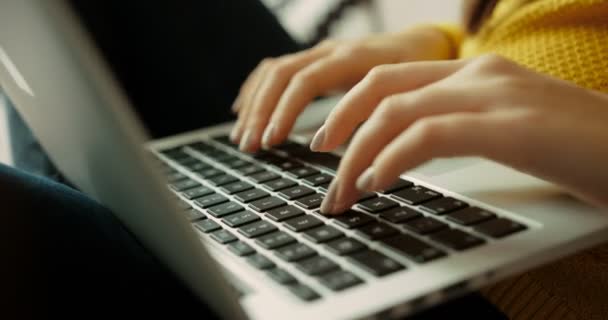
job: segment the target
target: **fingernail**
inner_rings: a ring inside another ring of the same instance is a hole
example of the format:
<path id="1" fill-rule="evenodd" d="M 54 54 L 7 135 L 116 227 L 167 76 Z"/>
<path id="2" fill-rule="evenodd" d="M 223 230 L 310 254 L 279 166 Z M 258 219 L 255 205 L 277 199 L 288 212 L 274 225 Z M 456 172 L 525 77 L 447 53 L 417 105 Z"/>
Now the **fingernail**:
<path id="1" fill-rule="evenodd" d="M 262 144 L 264 148 L 269 148 L 271 147 L 271 143 L 274 135 L 275 128 L 275 124 L 273 123 L 271 123 L 266 129 L 263 136 L 262 140 Z"/>
<path id="2" fill-rule="evenodd" d="M 321 208 L 321 213 L 326 214 L 330 214 L 334 213 L 333 209 L 335 204 L 335 200 L 337 192 L 337 185 L 335 181 L 330 185 L 330 187 L 322 203 Z"/>
<path id="3" fill-rule="evenodd" d="M 239 109 L 240 105 L 238 97 L 233 103 L 231 107 L 231 111 L 234 113 L 237 113 Z"/>
<path id="4" fill-rule="evenodd" d="M 251 147 L 253 135 L 251 134 L 253 133 L 251 129 L 247 129 L 241 140 L 239 147 L 240 150 L 245 152 L 249 151 L 250 147 Z"/>
<path id="5" fill-rule="evenodd" d="M 357 179 L 356 186 L 358 190 L 363 191 L 372 191 L 373 187 L 374 179 L 374 172 L 373 168 L 369 167 L 371 168 L 366 169 L 362 175 Z"/>
<path id="6" fill-rule="evenodd" d="M 325 127 L 324 125 L 320 128 L 319 128 L 310 144 L 310 149 L 315 152 L 320 151 L 320 150 L 324 143 L 325 137 Z"/>
<path id="7" fill-rule="evenodd" d="M 232 129 L 229 137 L 232 143 L 236 143 L 235 144 L 239 142 L 238 140 L 238 136 L 239 130 L 238 126 L 235 125 Z"/>

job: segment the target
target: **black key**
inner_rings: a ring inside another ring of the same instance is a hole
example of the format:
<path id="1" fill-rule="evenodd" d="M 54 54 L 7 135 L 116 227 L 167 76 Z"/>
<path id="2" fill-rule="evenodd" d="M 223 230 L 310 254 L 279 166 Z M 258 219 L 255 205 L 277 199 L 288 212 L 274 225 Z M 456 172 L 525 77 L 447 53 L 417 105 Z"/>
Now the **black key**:
<path id="1" fill-rule="evenodd" d="M 217 186 L 221 186 L 238 181 L 240 181 L 235 177 L 234 176 L 227 174 L 223 174 L 225 175 L 222 175 L 211 178 L 208 180 L 212 185 Z"/>
<path id="2" fill-rule="evenodd" d="M 189 179 L 185 179 L 170 185 L 170 188 L 178 192 L 179 192 L 187 190 L 197 187 L 201 186 L 201 184 L 194 180 Z"/>
<path id="3" fill-rule="evenodd" d="M 282 231 L 277 231 L 279 232 L 274 232 L 260 237 L 256 239 L 256 243 L 266 249 L 271 250 L 277 248 L 296 242 L 296 239 L 286 233 Z"/>
<path id="4" fill-rule="evenodd" d="M 516 222 L 505 218 L 498 218 L 485 222 L 474 227 L 474 230 L 494 238 L 498 238 L 506 236 L 526 229 L 526 226 L 522 224 Z"/>
<path id="5" fill-rule="evenodd" d="M 260 199 L 268 196 L 268 193 L 263 191 L 259 189 L 252 189 L 235 194 L 235 198 L 240 201 L 246 203 Z"/>
<path id="6" fill-rule="evenodd" d="M 310 230 L 304 233 L 305 238 L 316 243 L 323 243 L 343 236 L 344 234 L 342 232 L 331 226 L 324 225 L 324 226 Z"/>
<path id="7" fill-rule="evenodd" d="M 320 275 L 339 269 L 339 267 L 336 263 L 325 257 L 321 256 L 317 256 L 301 261 L 296 264 L 296 268 L 308 275 L 314 276 Z"/>
<path id="8" fill-rule="evenodd" d="M 206 219 L 206 217 L 204 213 L 195 209 L 190 209 L 186 211 L 187 216 L 190 221 L 200 220 L 202 219 Z"/>
<path id="9" fill-rule="evenodd" d="M 310 151 L 302 154 L 298 154 L 298 158 L 303 160 L 311 164 L 323 167 L 335 172 L 337 171 L 341 159 L 340 157 L 330 153 L 326 153 L 310 152 Z"/>
<path id="10" fill-rule="evenodd" d="M 241 168 L 247 166 L 252 165 L 252 163 L 242 159 L 234 157 L 236 158 L 231 161 L 227 162 L 224 162 L 227 166 L 233 169 Z"/>
<path id="11" fill-rule="evenodd" d="M 199 161 L 200 162 L 193 163 L 188 165 L 187 167 L 192 171 L 199 171 L 212 168 L 211 166 L 203 162 Z"/>
<path id="12" fill-rule="evenodd" d="M 310 153 L 311 151 L 309 148 L 299 143 L 292 141 L 286 141 L 282 143 L 274 146 L 273 148 L 288 153 L 293 156 L 294 155 L 296 155 Z"/>
<path id="13" fill-rule="evenodd" d="M 294 277 L 289 273 L 283 269 L 277 268 L 267 271 L 267 275 L 275 281 L 280 284 L 286 285 L 287 284 L 294 284 L 298 282 L 296 278 Z"/>
<path id="14" fill-rule="evenodd" d="M 179 181 L 184 180 L 188 178 L 187 176 L 179 172 L 177 172 L 167 175 L 167 179 L 168 183 L 174 183 Z"/>
<path id="15" fill-rule="evenodd" d="M 291 286 L 290 285 L 289 289 L 292 293 L 301 299 L 305 301 L 312 301 L 317 299 L 320 298 L 319 294 L 318 294 L 313 290 L 307 286 L 302 284 L 299 284 Z"/>
<path id="16" fill-rule="evenodd" d="M 209 168 L 198 171 L 196 171 L 197 175 L 201 176 L 202 178 L 207 179 L 224 174 L 224 172 L 218 169 L 214 168 Z"/>
<path id="17" fill-rule="evenodd" d="M 212 220 L 207 219 L 205 220 L 201 220 L 194 223 L 193 224 L 195 227 L 205 233 L 209 233 L 210 232 L 221 229 L 221 226 Z"/>
<path id="18" fill-rule="evenodd" d="M 213 239 L 219 243 L 224 244 L 225 244 L 238 240 L 238 238 L 228 231 L 226 230 L 219 230 L 210 234 L 212 238 Z"/>
<path id="19" fill-rule="evenodd" d="M 181 159 L 176 160 L 180 165 L 188 167 L 193 164 L 199 163 L 201 161 L 191 156 L 188 156 Z"/>
<path id="20" fill-rule="evenodd" d="M 270 223 L 266 221 L 261 221 L 243 226 L 237 230 L 248 238 L 253 238 L 278 230 L 275 226 Z"/>
<path id="21" fill-rule="evenodd" d="M 209 195 L 214 193 L 214 191 L 213 190 L 209 188 L 204 186 L 201 186 L 196 188 L 188 190 L 181 194 L 189 200 L 190 200 L 204 196 Z"/>
<path id="22" fill-rule="evenodd" d="M 321 185 L 320 184 L 319 189 L 323 192 L 327 192 L 329 187 L 330 183 L 326 183 Z"/>
<path id="23" fill-rule="evenodd" d="M 319 278 L 320 283 L 326 287 L 333 291 L 339 291 L 355 286 L 364 282 L 359 278 L 353 274 L 347 271 L 339 270 L 324 275 Z"/>
<path id="24" fill-rule="evenodd" d="M 378 197 L 377 196 L 377 194 L 373 192 L 364 192 L 358 197 L 360 198 L 356 201 L 359 202 L 359 203 L 370 199 Z"/>
<path id="25" fill-rule="evenodd" d="M 421 186 L 417 186 L 410 188 L 401 190 L 396 192 L 392 194 L 392 197 L 405 202 L 412 205 L 416 205 L 428 201 L 441 197 L 441 194 Z"/>
<path id="26" fill-rule="evenodd" d="M 232 195 L 233 194 L 248 190 L 253 189 L 253 186 L 248 183 L 242 181 L 238 181 L 222 186 L 220 189 L 225 192 Z"/>
<path id="27" fill-rule="evenodd" d="M 232 155 L 228 155 L 228 156 L 222 158 L 221 163 L 222 163 L 227 166 L 234 161 L 241 160 L 241 159 L 237 157 Z"/>
<path id="28" fill-rule="evenodd" d="M 227 153 L 216 149 L 217 150 L 210 151 L 205 153 L 205 155 L 217 161 L 220 161 L 221 163 L 221 160 L 232 156 Z"/>
<path id="29" fill-rule="evenodd" d="M 320 207 L 321 204 L 325 196 L 319 193 L 318 193 L 312 195 L 301 198 L 297 200 L 296 200 L 295 204 L 306 209 L 314 209 Z"/>
<path id="30" fill-rule="evenodd" d="M 263 171 L 250 176 L 249 178 L 253 180 L 254 182 L 259 183 L 264 183 L 273 180 L 281 178 L 281 175 L 268 171 Z"/>
<path id="31" fill-rule="evenodd" d="M 376 220 L 371 217 L 365 214 L 351 210 L 349 210 L 342 214 L 333 217 L 338 225 L 345 228 L 350 229 L 356 228 L 362 226 Z"/>
<path id="32" fill-rule="evenodd" d="M 403 223 L 410 220 L 417 218 L 422 217 L 422 214 L 410 208 L 406 207 L 397 207 L 399 208 L 394 208 L 384 212 L 380 213 L 380 217 L 390 222 L 395 223 Z"/>
<path id="33" fill-rule="evenodd" d="M 169 158 L 176 161 L 177 160 L 184 158 L 189 157 L 189 155 L 182 151 L 184 147 L 180 146 L 178 147 L 177 147 L 165 150 L 161 150 L 160 152 Z"/>
<path id="34" fill-rule="evenodd" d="M 253 255 L 248 257 L 247 260 L 248 263 L 259 269 L 265 270 L 270 269 L 275 267 L 275 263 L 271 261 L 271 260 L 260 254 L 255 254 Z"/>
<path id="35" fill-rule="evenodd" d="M 263 186 L 264 187 L 272 191 L 277 191 L 291 187 L 297 185 L 297 183 L 289 179 L 283 178 L 280 179 L 271 181 L 265 183 Z"/>
<path id="36" fill-rule="evenodd" d="M 222 204 L 211 207 L 207 209 L 208 213 L 215 217 L 222 217 L 243 210 L 243 207 L 238 204 L 234 202 L 227 202 Z"/>
<path id="37" fill-rule="evenodd" d="M 277 169 L 285 171 L 294 169 L 302 166 L 303 165 L 299 162 L 282 158 L 280 158 L 279 161 L 272 163 L 271 165 Z"/>
<path id="38" fill-rule="evenodd" d="M 259 151 L 258 153 L 250 155 L 254 158 L 261 162 L 269 164 L 272 164 L 284 161 L 286 159 L 284 158 L 268 152 L 263 151 Z"/>
<path id="39" fill-rule="evenodd" d="M 495 213 L 476 207 L 470 207 L 449 214 L 446 216 L 448 220 L 455 222 L 462 225 L 473 225 L 496 217 Z"/>
<path id="40" fill-rule="evenodd" d="M 319 186 L 325 184 L 327 184 L 331 182 L 333 178 L 333 176 L 324 173 L 320 173 L 320 174 L 313 175 L 305 178 L 303 180 L 304 183 L 313 186 Z"/>
<path id="41" fill-rule="evenodd" d="M 216 148 L 206 143 L 202 142 L 194 142 L 196 143 L 189 144 L 188 147 L 193 149 L 199 152 L 206 153 L 216 150 Z"/>
<path id="42" fill-rule="evenodd" d="M 247 256 L 255 253 L 256 252 L 251 246 L 246 243 L 241 241 L 236 241 L 238 242 L 231 243 L 228 247 L 229 250 L 238 256 Z"/>
<path id="43" fill-rule="evenodd" d="M 327 243 L 326 248 L 331 252 L 337 255 L 347 255 L 359 251 L 363 250 L 367 248 L 364 244 L 357 240 L 352 238 L 340 238 Z"/>
<path id="44" fill-rule="evenodd" d="M 213 136 L 212 138 L 213 140 L 223 144 L 230 147 L 237 148 L 238 146 L 237 144 L 233 143 L 232 142 L 229 137 L 228 135 L 219 135 L 217 136 Z"/>
<path id="45" fill-rule="evenodd" d="M 409 221 L 405 225 L 405 227 L 419 234 L 429 234 L 449 227 L 444 223 L 432 218 L 428 217 L 424 217 Z"/>
<path id="46" fill-rule="evenodd" d="M 236 169 L 236 171 L 237 171 L 243 175 L 247 176 L 262 172 L 266 170 L 261 167 L 256 165 L 251 165 L 243 167 Z"/>
<path id="47" fill-rule="evenodd" d="M 266 215 L 271 219 L 274 221 L 283 221 L 290 218 L 302 215 L 305 213 L 303 211 L 293 206 L 285 206 L 268 211 Z"/>
<path id="48" fill-rule="evenodd" d="M 412 187 L 414 184 L 411 182 L 403 179 L 399 179 L 398 181 L 389 187 L 384 190 L 381 191 L 381 193 L 388 194 L 406 188 Z"/>
<path id="49" fill-rule="evenodd" d="M 279 194 L 282 197 L 288 200 L 292 200 L 306 196 L 315 193 L 315 191 L 309 188 L 304 186 L 299 185 L 281 191 Z"/>
<path id="50" fill-rule="evenodd" d="M 239 227 L 252 222 L 260 220 L 259 216 L 252 212 L 248 211 L 242 211 L 244 212 L 240 212 L 224 217 L 222 221 L 222 222 L 231 227 L 236 228 L 234 227 Z"/>
<path id="51" fill-rule="evenodd" d="M 298 232 L 310 229 L 319 226 L 323 224 L 323 222 L 316 218 L 311 215 L 305 215 L 290 219 L 284 222 L 286 227 L 290 230 Z"/>
<path id="52" fill-rule="evenodd" d="M 297 261 L 316 255 L 316 251 L 304 244 L 300 243 L 296 243 L 288 246 L 279 248 L 275 252 L 276 255 L 282 259 L 288 261 L 288 262 Z"/>
<path id="53" fill-rule="evenodd" d="M 300 179 L 306 177 L 318 174 L 320 172 L 319 171 L 313 168 L 304 166 L 306 167 L 295 168 L 288 171 L 287 170 L 287 175 L 291 177 Z"/>
<path id="54" fill-rule="evenodd" d="M 265 212 L 278 207 L 284 206 L 286 203 L 282 200 L 278 198 L 274 197 L 271 196 L 254 201 L 249 204 L 249 207 L 253 209 L 258 212 Z"/>
<path id="55" fill-rule="evenodd" d="M 485 240 L 457 229 L 449 229 L 436 233 L 430 237 L 431 239 L 446 246 L 456 250 L 462 250 L 474 247 L 485 243 Z"/>
<path id="56" fill-rule="evenodd" d="M 223 203 L 228 201 L 228 199 L 223 196 L 219 194 L 212 194 L 196 199 L 194 202 L 196 205 L 204 209 L 208 208 L 215 205 Z"/>
<path id="57" fill-rule="evenodd" d="M 396 261 L 380 253 L 375 251 L 367 250 L 350 255 L 349 258 L 356 265 L 366 271 L 376 276 L 382 276 L 404 269 L 402 265 Z"/>
<path id="58" fill-rule="evenodd" d="M 430 201 L 425 203 L 420 206 L 420 209 L 430 213 L 438 215 L 442 215 L 456 210 L 464 208 L 468 206 L 465 202 L 455 199 L 451 197 L 445 197 Z"/>
<path id="59" fill-rule="evenodd" d="M 382 197 L 374 198 L 373 199 L 367 200 L 359 204 L 360 207 L 365 210 L 372 213 L 376 213 L 390 209 L 399 206 L 398 203 L 387 198 Z"/>
<path id="60" fill-rule="evenodd" d="M 398 253 L 404 255 L 410 259 L 420 263 L 426 262 L 445 256 L 445 252 L 428 244 L 409 235 L 402 234 L 398 236 L 385 239 L 383 239 L 382 242 Z"/>
<path id="61" fill-rule="evenodd" d="M 395 235 L 399 233 L 396 229 L 386 224 L 378 222 L 373 222 L 373 223 L 366 225 L 362 227 L 358 230 L 362 236 L 371 240 L 375 240 L 384 238 L 389 237 Z"/>

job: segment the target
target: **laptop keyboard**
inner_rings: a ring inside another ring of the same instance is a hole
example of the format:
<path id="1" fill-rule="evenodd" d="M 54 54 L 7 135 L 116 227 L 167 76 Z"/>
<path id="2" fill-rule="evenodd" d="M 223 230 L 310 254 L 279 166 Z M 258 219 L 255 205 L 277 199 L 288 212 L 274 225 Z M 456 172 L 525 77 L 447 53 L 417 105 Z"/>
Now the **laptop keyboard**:
<path id="1" fill-rule="evenodd" d="M 342 215 L 322 216 L 318 210 L 341 159 L 333 154 L 311 152 L 306 146 L 291 142 L 254 154 L 241 153 L 227 136 L 220 136 L 161 151 L 161 165 L 169 186 L 178 196 L 180 206 L 194 228 L 204 234 L 253 267 L 266 273 L 268 277 L 305 302 L 319 299 L 329 292 L 337 292 L 356 287 L 368 281 L 440 259 L 471 249 L 527 229 L 526 225 L 424 187 L 403 179 L 381 192 L 363 194 L 358 203 Z M 318 282 L 324 290 L 315 290 L 311 282 Z"/>

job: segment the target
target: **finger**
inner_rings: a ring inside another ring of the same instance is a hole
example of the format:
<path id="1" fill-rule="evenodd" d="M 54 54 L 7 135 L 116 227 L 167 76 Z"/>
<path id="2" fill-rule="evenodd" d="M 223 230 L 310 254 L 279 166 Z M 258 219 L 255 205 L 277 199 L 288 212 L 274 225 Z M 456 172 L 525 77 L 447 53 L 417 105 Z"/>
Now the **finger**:
<path id="1" fill-rule="evenodd" d="M 417 122 L 387 145 L 378 155 L 373 163 L 357 181 L 357 188 L 364 190 L 379 190 L 389 186 L 404 172 L 416 167 L 429 160 L 440 157 L 477 156 L 500 160 L 502 162 L 509 162 L 510 155 L 515 154 L 513 147 L 517 148 L 510 136 L 505 133 L 505 124 L 511 123 L 510 116 L 505 116 L 505 112 L 483 113 L 454 113 L 425 118 Z"/>
<path id="2" fill-rule="evenodd" d="M 462 95 L 461 90 L 449 89 L 438 85 L 425 87 L 412 92 L 392 96 L 383 100 L 370 118 L 355 135 L 342 159 L 337 175 L 330 188 L 322 207 L 323 213 L 338 213 L 351 206 L 359 193 L 355 186 L 355 182 L 364 170 L 369 167 L 375 158 L 386 145 L 418 119 L 435 115 L 456 112 L 475 112 L 481 109 L 480 102 L 473 96 Z"/>
<path id="3" fill-rule="evenodd" d="M 293 76 L 304 67 L 323 57 L 330 53 L 330 47 L 321 47 L 282 57 L 269 67 L 264 77 L 261 81 L 254 99 L 251 106 L 251 110 L 245 122 L 245 131 L 249 130 L 253 131 L 253 136 L 259 137 L 265 129 L 269 119 L 281 96 Z M 260 145 L 260 140 L 255 141 L 250 141 L 251 145 L 245 148 L 252 150 L 256 148 Z M 271 127 L 267 128 L 272 131 Z"/>
<path id="4" fill-rule="evenodd" d="M 331 112 L 321 130 L 315 136 L 310 147 L 315 151 L 331 151 L 346 141 L 360 124 L 365 121 L 384 98 L 402 92 L 412 91 L 447 77 L 463 67 L 469 61 L 463 60 L 453 60 L 455 61 L 425 62 L 406 63 L 395 65 L 387 65 L 374 68 L 366 77 L 351 90 L 347 94 Z"/>
<path id="5" fill-rule="evenodd" d="M 230 137 L 233 143 L 240 143 L 243 134 L 244 124 L 249 112 L 249 107 L 255 95 L 256 90 L 268 69 L 272 63 L 273 59 L 271 58 L 265 58 L 250 75 L 242 86 L 240 94 L 236 101 L 238 101 L 238 119 L 230 135 Z"/>
<path id="6" fill-rule="evenodd" d="M 353 85 L 363 77 L 367 68 L 354 57 L 350 56 L 336 55 L 331 55 L 315 62 L 294 75 L 280 99 L 276 109 L 270 119 L 270 126 L 274 127 L 272 133 L 268 134 L 268 144 L 271 145 L 279 143 L 285 139 L 291 130 L 297 117 L 302 111 L 313 99 L 330 91 Z"/>

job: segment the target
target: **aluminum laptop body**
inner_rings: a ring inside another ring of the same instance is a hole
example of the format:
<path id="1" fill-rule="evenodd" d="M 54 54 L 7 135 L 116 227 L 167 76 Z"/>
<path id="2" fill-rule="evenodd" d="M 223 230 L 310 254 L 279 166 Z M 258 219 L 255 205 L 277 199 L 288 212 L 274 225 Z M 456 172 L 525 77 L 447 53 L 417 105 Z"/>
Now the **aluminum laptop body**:
<path id="1" fill-rule="evenodd" d="M 69 5 L 60 0 L 2 0 L 0 4 L 0 83 L 61 171 L 82 190 L 111 209 L 130 230 L 208 304 L 225 318 L 278 319 L 347 319 L 374 316 L 401 316 L 438 303 L 517 273 L 600 243 L 607 238 L 608 218 L 604 212 L 575 200 L 548 183 L 492 162 L 480 159 L 442 159 L 403 175 L 403 179 L 447 197 L 451 197 L 524 226 L 524 230 L 506 237 L 492 238 L 477 232 L 474 226 L 460 225 L 442 215 L 425 214 L 454 229 L 469 232 L 485 243 L 465 251 L 437 245 L 447 256 L 423 264 L 395 253 L 381 241 L 369 240 L 358 230 L 340 227 L 338 222 L 321 216 L 313 209 L 299 208 L 307 215 L 341 230 L 343 236 L 361 240 L 369 249 L 382 254 L 399 263 L 401 269 L 384 276 L 376 276 L 352 263 L 350 257 L 334 255 L 323 245 L 317 245 L 301 232 L 292 231 L 261 213 L 256 221 L 267 221 L 299 242 L 316 249 L 318 255 L 329 257 L 340 269 L 355 275 L 362 282 L 343 290 L 330 290 L 317 277 L 307 275 L 301 267 L 285 261 L 272 250 L 255 247 L 257 251 L 319 294 L 319 299 L 305 301 L 269 277 L 268 270 L 254 267 L 246 259 L 227 250 L 227 246 L 197 229 L 177 205 L 158 164 L 203 186 L 233 201 L 235 197 L 210 183 L 168 155 L 178 147 L 188 157 L 235 175 L 240 173 L 214 160 L 213 155 L 219 152 L 244 161 L 257 161 L 222 142 L 221 137 L 229 132 L 230 124 L 207 128 L 150 142 L 130 108 L 122 89 Z M 196 199 L 188 199 L 179 194 L 179 199 L 247 245 L 257 246 L 257 239 L 246 237 L 246 231 L 231 229 L 222 218 L 216 217 L 197 207 Z M 380 195 L 378 199 L 394 199 L 402 207 L 418 210 L 418 206 L 401 201 L 400 194 Z M 434 236 L 419 235 L 403 228 L 405 235 L 433 244 Z M 259 163 L 264 170 L 282 176 L 283 172 L 275 166 Z M 328 175 L 332 172 L 311 163 L 310 168 Z M 199 152 L 191 146 L 203 146 L 214 153 Z M 368 217 L 384 222 L 373 213 L 364 213 Z M 297 201 L 281 200 L 297 207 Z M 253 182 L 243 174 L 243 181 Z M 399 224 L 386 223 L 399 229 Z"/>

